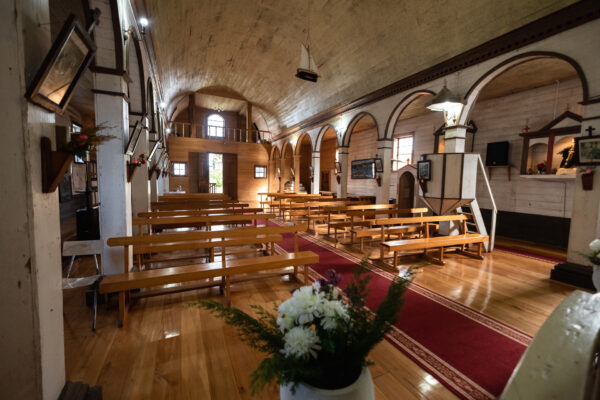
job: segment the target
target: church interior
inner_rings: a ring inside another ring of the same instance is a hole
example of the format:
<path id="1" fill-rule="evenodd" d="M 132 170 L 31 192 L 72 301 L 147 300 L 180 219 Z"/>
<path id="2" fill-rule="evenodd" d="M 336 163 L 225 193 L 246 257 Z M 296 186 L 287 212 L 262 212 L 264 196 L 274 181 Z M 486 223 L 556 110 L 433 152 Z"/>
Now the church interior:
<path id="1" fill-rule="evenodd" d="M 0 153 L 0 247 L 3 258 L 0 283 L 0 398 L 15 399 L 465 399 L 600 399 L 600 181 L 593 179 L 600 160 L 600 6 L 593 0 L 527 0 L 419 2 L 339 0 L 256 1 L 132 0 L 23 0 L 6 2 L 1 16 L 0 118 L 6 123 Z M 360 356 L 350 352 L 363 339 Z"/>

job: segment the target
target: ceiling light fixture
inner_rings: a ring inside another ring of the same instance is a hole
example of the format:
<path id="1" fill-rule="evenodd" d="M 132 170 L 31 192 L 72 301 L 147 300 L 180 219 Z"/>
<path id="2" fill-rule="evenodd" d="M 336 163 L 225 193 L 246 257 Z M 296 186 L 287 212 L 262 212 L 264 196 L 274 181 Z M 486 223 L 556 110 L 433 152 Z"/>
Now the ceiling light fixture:
<path id="1" fill-rule="evenodd" d="M 307 21 L 307 35 L 306 44 L 301 44 L 300 61 L 298 69 L 297 67 L 297 72 L 295 76 L 300 79 L 312 82 L 316 82 L 319 76 L 316 64 L 313 59 L 310 52 L 310 0 L 309 0 L 308 4 Z"/>
<path id="2" fill-rule="evenodd" d="M 444 117 L 446 126 L 455 126 L 464 106 L 464 102 L 459 96 L 455 94 L 447 88 L 446 84 L 445 82 L 442 90 L 435 96 L 433 100 L 426 105 L 426 108 L 433 111 L 440 111 L 444 112 Z"/>
<path id="3" fill-rule="evenodd" d="M 149 25 L 149 22 L 147 18 L 143 17 L 142 17 L 139 19 L 140 31 L 141 34 L 145 34 L 146 27 Z"/>

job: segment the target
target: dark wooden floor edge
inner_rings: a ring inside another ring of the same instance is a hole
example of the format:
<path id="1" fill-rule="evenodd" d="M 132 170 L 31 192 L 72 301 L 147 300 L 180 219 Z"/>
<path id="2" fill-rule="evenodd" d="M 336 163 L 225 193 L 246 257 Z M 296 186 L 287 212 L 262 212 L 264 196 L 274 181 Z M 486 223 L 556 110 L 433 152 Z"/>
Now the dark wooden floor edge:
<path id="1" fill-rule="evenodd" d="M 550 279 L 556 281 L 568 284 L 589 290 L 596 291 L 592 281 L 592 273 L 593 271 L 591 267 L 568 262 L 556 264 L 551 272 Z"/>

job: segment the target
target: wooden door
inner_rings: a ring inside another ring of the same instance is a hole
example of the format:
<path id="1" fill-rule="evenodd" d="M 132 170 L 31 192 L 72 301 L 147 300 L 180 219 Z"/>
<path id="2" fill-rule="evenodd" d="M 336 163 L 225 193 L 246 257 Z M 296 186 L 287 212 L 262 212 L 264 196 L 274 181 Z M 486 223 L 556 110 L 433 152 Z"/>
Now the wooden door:
<path id="1" fill-rule="evenodd" d="M 227 195 L 232 199 L 237 200 L 237 177 L 238 173 L 237 168 L 237 154 L 223 154 L 223 193 Z"/>
<path id="2" fill-rule="evenodd" d="M 321 186 L 320 190 L 323 191 L 330 191 L 330 186 L 329 182 L 330 180 L 329 171 L 322 171 L 321 173 L 320 186 Z"/>
<path id="3" fill-rule="evenodd" d="M 199 153 L 198 162 L 198 193 L 209 193 L 209 157 L 208 153 Z"/>
<path id="4" fill-rule="evenodd" d="M 414 193 L 415 179 L 413 175 L 409 172 L 405 172 L 399 177 L 398 188 L 398 204 L 399 208 L 404 209 L 414 208 Z"/>

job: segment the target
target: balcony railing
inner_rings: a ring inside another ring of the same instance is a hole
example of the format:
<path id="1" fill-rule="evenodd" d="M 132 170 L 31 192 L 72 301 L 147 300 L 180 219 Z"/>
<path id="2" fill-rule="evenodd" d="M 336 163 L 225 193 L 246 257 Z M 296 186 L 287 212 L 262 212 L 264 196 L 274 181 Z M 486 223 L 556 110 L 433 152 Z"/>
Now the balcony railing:
<path id="1" fill-rule="evenodd" d="M 271 134 L 269 131 L 255 130 L 249 130 L 241 128 L 233 128 L 209 126 L 199 124 L 195 126 L 195 135 L 192 135 L 192 124 L 184 122 L 170 122 L 171 131 L 171 135 L 182 137 L 193 137 L 205 139 L 210 139 L 250 143 L 264 143 L 270 140 Z M 215 133 L 222 133 L 222 136 L 215 135 Z M 210 131 L 211 135 L 208 134 Z"/>

